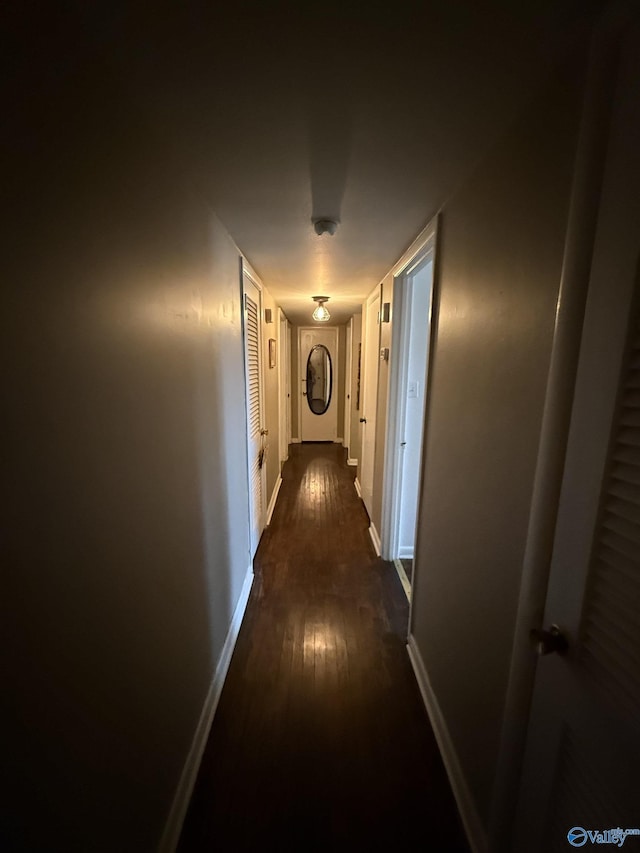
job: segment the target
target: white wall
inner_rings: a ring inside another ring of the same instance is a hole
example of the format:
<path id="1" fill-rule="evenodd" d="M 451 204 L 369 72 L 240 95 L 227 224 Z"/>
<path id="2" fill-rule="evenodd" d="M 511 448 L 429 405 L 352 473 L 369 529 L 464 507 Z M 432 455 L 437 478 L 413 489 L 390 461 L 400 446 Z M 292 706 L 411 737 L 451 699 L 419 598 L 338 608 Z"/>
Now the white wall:
<path id="1" fill-rule="evenodd" d="M 181 176 L 180 162 L 163 149 L 163 139 L 128 102 L 128 91 L 96 59 L 77 74 L 68 64 L 33 84 L 30 96 L 16 105 L 2 157 L 12 166 L 4 190 L 11 216 L 3 234 L 12 246 L 3 275 L 7 380 L 3 384 L 4 503 L 2 517 L 3 689 L 6 710 L 2 764 L 10 789 L 4 799 L 0 847 L 34 850 L 150 853 L 156 849 L 249 566 L 243 365 L 238 250 L 221 224 Z"/>
<path id="2" fill-rule="evenodd" d="M 487 826 L 498 754 L 518 598 L 561 269 L 582 92 L 582 64 L 573 63 L 553 77 L 443 209 L 436 266 L 437 330 L 432 356 L 418 538 L 414 570 L 411 631 L 465 785 L 480 825 Z"/>

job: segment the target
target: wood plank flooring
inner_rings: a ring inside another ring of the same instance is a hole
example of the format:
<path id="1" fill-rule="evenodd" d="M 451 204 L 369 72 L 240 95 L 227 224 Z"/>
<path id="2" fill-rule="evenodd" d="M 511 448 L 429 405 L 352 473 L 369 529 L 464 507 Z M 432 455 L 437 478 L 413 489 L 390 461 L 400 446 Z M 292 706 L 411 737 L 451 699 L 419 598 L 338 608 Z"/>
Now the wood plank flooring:
<path id="1" fill-rule="evenodd" d="M 408 604 L 393 565 L 376 558 L 369 539 L 367 514 L 353 487 L 354 469 L 346 466 L 345 451 L 336 444 L 292 445 L 272 523 L 263 535 L 255 560 L 255 582 L 213 725 L 179 847 L 180 853 L 216 850 L 322 851 L 400 848 L 447 853 L 468 853 L 456 808 L 406 651 Z"/>

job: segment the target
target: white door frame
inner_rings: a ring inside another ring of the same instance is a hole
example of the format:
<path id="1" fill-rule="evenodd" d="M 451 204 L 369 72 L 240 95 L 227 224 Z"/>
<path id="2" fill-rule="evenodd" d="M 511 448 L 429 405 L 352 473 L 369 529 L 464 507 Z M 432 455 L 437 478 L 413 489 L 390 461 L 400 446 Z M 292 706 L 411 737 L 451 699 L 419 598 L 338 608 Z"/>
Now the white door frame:
<path id="1" fill-rule="evenodd" d="M 292 374 L 291 367 L 292 339 L 292 329 L 291 324 L 287 320 L 286 341 L 286 359 L 287 363 L 286 378 L 287 382 L 286 386 L 287 402 L 287 451 L 292 442 L 292 415 L 291 378 Z"/>
<path id="2" fill-rule="evenodd" d="M 264 432 L 264 376 L 263 353 L 263 324 L 262 297 L 263 287 L 259 278 L 244 257 L 240 256 L 240 282 L 242 297 L 242 329 L 244 364 L 246 427 L 246 436 L 245 441 L 247 454 L 248 490 L 248 505 L 250 528 L 252 535 L 255 526 L 258 530 L 257 541 L 250 541 L 250 555 L 252 560 L 255 555 L 260 538 L 264 529 L 266 517 L 266 464 L 262 464 L 260 482 L 261 494 L 260 505 L 257 518 L 254 525 L 254 508 L 252 504 L 251 476 L 253 457 L 249 432 L 249 424 L 250 420 L 248 390 L 248 373 L 246 339 L 245 300 L 245 276 L 255 286 L 259 294 L 259 299 L 257 323 L 258 331 L 258 359 L 260 414 L 260 430 Z"/>
<path id="3" fill-rule="evenodd" d="M 393 299 L 394 305 L 391 332 L 389 393 L 388 400 L 384 457 L 381 534 L 381 551 L 384 559 L 393 560 L 399 558 L 399 539 L 404 450 L 403 446 L 405 427 L 408 364 L 410 351 L 410 324 L 408 320 L 408 305 L 409 289 L 407 279 L 419 265 L 431 258 L 435 267 L 435 255 L 438 221 L 437 215 L 425 228 L 393 268 Z M 429 304 L 429 319 L 428 338 L 431 343 L 433 299 L 434 287 L 432 283 Z M 429 383 L 425 382 L 424 412 L 428 411 L 427 402 Z M 428 349 L 426 375 L 428 379 L 431 345 Z M 421 469 L 424 455 L 422 446 L 421 451 Z M 424 430 L 422 443 L 424 446 Z"/>
<path id="4" fill-rule="evenodd" d="M 347 459 L 350 455 L 351 417 L 351 384 L 353 355 L 352 351 L 353 347 L 353 317 L 346 326 L 345 341 L 345 367 L 344 374 L 345 378 L 344 399 L 343 445 L 347 450 Z"/>
<path id="5" fill-rule="evenodd" d="M 380 554 L 379 543 L 379 535 L 375 527 L 372 517 L 374 476 L 375 470 L 377 414 L 379 374 L 380 312 L 382 302 L 382 285 L 378 284 L 367 297 L 363 310 L 361 366 L 362 378 L 361 384 L 360 435 L 360 465 L 359 472 L 360 478 L 359 485 L 362 498 L 370 518 L 370 533 L 376 552 Z M 370 340 L 367 334 L 368 316 L 376 299 L 379 303 L 376 340 Z M 373 451 L 371 457 L 371 494 L 368 493 L 368 480 L 369 472 L 365 475 L 366 470 L 365 463 L 369 461 L 369 456 L 365 451 L 365 432 L 373 430 Z M 375 364 L 375 382 L 370 383 L 367 373 L 367 369 L 370 364 Z M 367 399 L 367 388 L 375 390 L 374 399 Z M 371 358 L 372 351 L 375 357 Z"/>
<path id="6" fill-rule="evenodd" d="M 277 308 L 278 332 L 277 354 L 278 386 L 279 440 L 279 458 L 282 465 L 288 458 L 288 419 L 287 415 L 288 405 L 288 394 L 290 366 L 287 354 L 288 321 L 281 308 Z"/>

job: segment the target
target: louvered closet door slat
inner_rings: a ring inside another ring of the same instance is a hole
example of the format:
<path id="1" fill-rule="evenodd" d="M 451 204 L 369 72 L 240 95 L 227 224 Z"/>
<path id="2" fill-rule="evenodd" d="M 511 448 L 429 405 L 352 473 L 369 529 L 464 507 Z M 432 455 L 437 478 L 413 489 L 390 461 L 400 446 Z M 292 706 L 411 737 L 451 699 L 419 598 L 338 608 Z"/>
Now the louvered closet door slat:
<path id="1" fill-rule="evenodd" d="M 620 443 L 624 446 L 637 447 L 640 443 L 640 425 L 634 425 L 624 425 L 620 432 L 619 439 Z"/>
<path id="2" fill-rule="evenodd" d="M 619 498 L 623 501 L 634 504 L 636 507 L 640 506 L 640 490 L 635 489 L 627 483 L 620 481 L 612 480 L 610 491 L 611 494 Z"/>
<path id="3" fill-rule="evenodd" d="M 640 468 L 640 447 L 632 445 L 624 444 L 619 438 L 614 456 L 614 461 L 638 468 Z"/>
<path id="4" fill-rule="evenodd" d="M 619 572 L 626 575 L 627 582 L 631 582 L 637 585 L 640 581 L 637 574 L 634 561 L 624 555 L 613 549 L 608 547 L 603 543 L 600 553 L 600 558 L 607 568 L 604 571 L 605 574 L 611 572 L 615 573 Z"/>
<path id="5" fill-rule="evenodd" d="M 604 587 L 594 586 L 592 606 L 594 611 L 601 610 L 604 619 L 609 612 L 615 619 L 614 632 L 629 636 L 637 636 L 640 631 L 640 623 L 634 624 L 634 616 L 635 612 L 633 606 L 624 596 L 620 588 L 616 589 L 614 583 Z M 640 664 L 640 650 L 632 649 L 632 653 L 637 657 Z M 619 587 L 623 585 L 619 576 L 616 580 Z"/>
<path id="6" fill-rule="evenodd" d="M 601 534 L 601 541 L 603 545 L 630 561 L 635 565 L 640 558 L 640 550 L 636 547 L 628 540 L 603 527 Z"/>
<path id="7" fill-rule="evenodd" d="M 624 692 L 626 701 L 636 717 L 636 724 L 640 728 L 640 393 L 640 337 L 636 333 L 622 374 L 618 411 L 612 427 L 609 472 L 604 481 L 599 520 L 595 533 L 590 574 L 585 597 L 581 634 L 583 658 L 596 677 L 596 684 L 615 685 Z"/>
<path id="8" fill-rule="evenodd" d="M 249 410 L 249 428 L 250 436 L 253 437 L 259 433 L 260 427 L 260 399 L 259 376 L 259 354 L 258 349 L 259 345 L 258 328 L 258 307 L 247 295 L 246 300 L 247 317 L 246 328 L 247 362 L 248 366 Z"/>
<path id="9" fill-rule="evenodd" d="M 624 409 L 636 410 L 640 408 L 640 391 L 631 388 L 627 388 L 623 396 L 622 404 Z"/>
<path id="10" fill-rule="evenodd" d="M 614 460 L 612 471 L 612 478 L 640 486 L 640 469 L 634 467 L 625 463 Z"/>
<path id="11" fill-rule="evenodd" d="M 623 410 L 621 417 L 621 424 L 634 427 L 640 427 L 640 407 L 628 405 Z"/>

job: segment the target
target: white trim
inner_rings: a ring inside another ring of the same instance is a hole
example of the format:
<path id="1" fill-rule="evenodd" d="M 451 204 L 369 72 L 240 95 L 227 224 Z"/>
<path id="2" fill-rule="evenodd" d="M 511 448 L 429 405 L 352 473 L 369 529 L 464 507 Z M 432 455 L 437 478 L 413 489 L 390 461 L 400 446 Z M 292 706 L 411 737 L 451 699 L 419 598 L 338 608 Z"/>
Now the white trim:
<path id="1" fill-rule="evenodd" d="M 273 490 L 269 503 L 267 510 L 265 527 L 269 526 L 276 504 L 280 488 L 282 484 L 282 479 L 281 475 L 279 475 Z"/>
<path id="2" fill-rule="evenodd" d="M 336 437 L 338 438 L 334 439 L 334 443 L 340 444 L 344 446 L 344 439 L 341 437 Z"/>
<path id="3" fill-rule="evenodd" d="M 297 443 L 295 444 L 301 443 L 301 439 L 297 437 L 292 437 L 291 441 L 292 445 L 293 443 Z"/>
<path id="4" fill-rule="evenodd" d="M 441 755 L 458 808 L 472 853 L 488 853 L 488 839 L 463 772 L 442 712 L 414 637 L 411 633 L 408 639 L 407 648 L 410 659 Z"/>
<path id="5" fill-rule="evenodd" d="M 351 437 L 351 401 L 352 385 L 353 363 L 353 318 L 352 316 L 346 326 L 345 335 L 345 353 L 344 376 L 344 424 L 343 433 L 345 437 L 343 444 L 347 449 L 347 456 L 349 452 L 349 445 Z"/>
<path id="6" fill-rule="evenodd" d="M 245 272 L 262 294 L 263 288 L 262 281 L 245 256 L 241 252 L 241 263 L 242 271 Z M 262 312 L 262 308 L 261 306 L 260 321 L 263 322 Z"/>
<path id="7" fill-rule="evenodd" d="M 409 305 L 413 284 L 409 277 L 430 258 L 435 260 L 438 219 L 437 215 L 430 222 L 393 268 L 393 293 L 395 322 L 391 322 L 391 335 L 388 400 L 384 454 L 384 463 L 381 528 L 384 559 L 391 560 L 404 555 L 400 553 L 400 518 L 404 461 L 404 449 L 408 371 L 410 348 L 410 316 Z M 435 277 L 432 273 L 429 301 L 427 360 L 425 368 L 425 379 L 423 421 L 428 393 L 429 364 L 431 356 L 432 317 L 434 297 Z M 421 468 L 423 452 L 421 447 Z M 424 443 L 424 424 L 422 443 Z"/>
<path id="8" fill-rule="evenodd" d="M 291 391 L 291 341 L 292 331 L 290 322 L 287 319 L 286 348 L 286 357 L 287 361 L 286 376 L 287 408 L 287 446 L 292 443 L 292 411 L 291 406 L 292 402 Z"/>
<path id="9" fill-rule="evenodd" d="M 360 474 L 364 477 L 361 484 L 363 491 L 363 502 L 370 518 L 372 514 L 373 496 L 376 487 L 375 478 L 377 415 L 380 365 L 379 352 L 381 332 L 380 314 L 383 291 L 381 282 L 370 292 L 363 306 L 361 340 L 362 345 L 361 362 L 361 378 L 360 443 L 361 461 Z M 371 338 L 367 333 L 370 315 L 372 318 L 376 300 L 378 303 L 375 335 Z M 373 367 L 369 374 L 367 370 Z"/>
<path id="10" fill-rule="evenodd" d="M 409 603 L 411 600 L 411 585 L 403 566 L 401 560 L 396 558 L 393 561 L 397 573 L 408 601 Z"/>
<path id="11" fill-rule="evenodd" d="M 247 571 L 243 585 L 214 675 L 210 685 L 174 797 L 159 847 L 159 853 L 174 853 L 177 847 L 203 754 L 234 649 L 249 597 L 254 576 L 251 564 Z"/>
<path id="12" fill-rule="evenodd" d="M 348 458 L 347 461 L 347 465 L 350 466 L 357 466 L 358 464 L 358 459 L 354 458 Z"/>
<path id="13" fill-rule="evenodd" d="M 437 225 L 438 213 L 430 222 L 429 222 L 403 254 L 399 260 L 394 265 L 390 271 L 394 278 L 404 273 L 408 273 L 413 265 L 412 261 L 420 255 L 425 254 L 424 250 L 429 247 L 429 243 L 434 237 Z"/>
<path id="14" fill-rule="evenodd" d="M 414 546 L 400 546 L 399 551 L 399 559 L 414 559 Z"/>
<path id="15" fill-rule="evenodd" d="M 276 340 L 277 362 L 276 366 L 277 374 L 278 423 L 279 463 L 286 461 L 288 448 L 287 439 L 287 410 L 288 400 L 286 396 L 287 378 L 286 332 L 288 321 L 281 308 L 277 306 L 277 336 Z M 265 524 L 269 525 L 269 514 Z"/>
<path id="16" fill-rule="evenodd" d="M 354 480 L 354 486 L 356 491 L 359 498 L 362 499 L 362 493 L 360 484 L 357 475 Z"/>
<path id="17" fill-rule="evenodd" d="M 379 557 L 381 553 L 380 548 L 380 539 L 379 534 L 373 522 L 370 522 L 369 530 L 369 534 L 371 539 L 377 556 Z"/>

